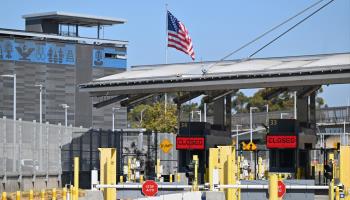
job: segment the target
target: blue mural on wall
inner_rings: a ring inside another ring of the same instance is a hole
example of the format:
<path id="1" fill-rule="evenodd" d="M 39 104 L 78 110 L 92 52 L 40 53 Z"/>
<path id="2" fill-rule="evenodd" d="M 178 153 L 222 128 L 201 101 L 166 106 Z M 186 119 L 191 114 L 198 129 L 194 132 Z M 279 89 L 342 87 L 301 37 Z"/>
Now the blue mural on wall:
<path id="1" fill-rule="evenodd" d="M 69 44 L 64 44 L 45 42 L 40 42 L 24 40 L 17 40 L 5 39 L 0 41 L 0 60 L 17 61 L 37 62 L 42 63 L 60 64 L 69 65 L 75 65 L 76 61 L 76 54 L 75 45 Z"/>
<path id="2" fill-rule="evenodd" d="M 127 60 L 126 49 L 114 48 L 109 47 L 103 48 L 104 47 L 100 47 L 98 48 L 94 48 L 92 53 L 93 61 L 93 66 L 96 67 L 108 67 L 115 68 L 126 69 L 127 65 Z"/>

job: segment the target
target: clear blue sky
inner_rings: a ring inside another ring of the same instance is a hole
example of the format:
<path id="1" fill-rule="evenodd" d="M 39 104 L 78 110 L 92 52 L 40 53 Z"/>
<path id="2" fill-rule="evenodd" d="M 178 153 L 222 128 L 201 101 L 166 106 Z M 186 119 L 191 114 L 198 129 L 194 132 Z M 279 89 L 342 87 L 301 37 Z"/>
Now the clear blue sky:
<path id="1" fill-rule="evenodd" d="M 55 11 L 63 11 L 120 18 L 127 19 L 127 24 L 105 28 L 104 38 L 126 40 L 130 41 L 128 49 L 128 65 L 156 64 L 165 62 L 165 4 L 168 3 L 168 8 L 178 19 L 184 23 L 189 31 L 193 41 L 195 53 L 198 60 L 217 60 L 268 29 L 300 11 L 315 1 L 265 0 L 229 0 L 213 1 L 163 0 L 141 1 L 131 0 L 127 1 L 107 0 L 62 0 L 58 1 L 38 0 L 2 0 L 0 10 L 0 28 L 24 29 L 24 21 L 21 16 L 29 13 Z M 332 4 L 267 48 L 256 56 L 261 57 L 300 55 L 342 52 L 350 52 L 350 0 L 336 0 Z M 326 99 L 326 103 L 331 106 L 344 105 L 350 95 L 350 84 L 346 85 L 336 85 L 325 87 L 322 96 Z M 294 21 L 278 31 L 230 58 L 233 59 L 245 57 L 296 22 Z M 168 62 L 191 62 L 190 58 L 182 53 L 169 48 L 168 53 Z M 95 31 L 84 30 L 80 32 L 86 36 L 95 36 Z"/>

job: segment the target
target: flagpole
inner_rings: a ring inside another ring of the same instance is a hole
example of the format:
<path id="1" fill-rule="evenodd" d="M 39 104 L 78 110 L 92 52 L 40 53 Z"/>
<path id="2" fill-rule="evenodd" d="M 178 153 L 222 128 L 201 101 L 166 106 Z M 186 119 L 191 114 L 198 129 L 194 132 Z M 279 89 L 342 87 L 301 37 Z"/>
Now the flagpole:
<path id="1" fill-rule="evenodd" d="M 167 48 L 168 44 L 168 5 L 166 2 L 165 6 L 166 10 L 165 8 L 166 12 L 166 25 L 165 27 L 166 29 L 165 34 L 166 36 L 165 45 L 166 43 L 165 48 L 165 64 L 167 64 L 168 60 L 167 56 L 168 52 L 167 53 L 168 47 Z"/>
<path id="2" fill-rule="evenodd" d="M 168 52 L 167 49 L 168 51 L 168 7 L 167 9 L 168 4 L 166 2 L 165 6 L 166 10 L 165 8 L 166 12 L 166 27 L 165 25 L 166 29 L 165 34 L 166 35 L 165 50 L 165 64 L 167 64 L 168 60 L 167 56 Z M 164 96 L 165 100 L 165 114 L 167 111 L 167 94 L 166 92 Z"/>

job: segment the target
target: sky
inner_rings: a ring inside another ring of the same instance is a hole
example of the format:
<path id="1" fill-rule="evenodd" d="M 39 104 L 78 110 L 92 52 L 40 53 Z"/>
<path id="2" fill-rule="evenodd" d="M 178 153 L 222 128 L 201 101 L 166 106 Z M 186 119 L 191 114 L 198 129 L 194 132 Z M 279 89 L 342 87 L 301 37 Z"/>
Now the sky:
<path id="1" fill-rule="evenodd" d="M 112 0 L 62 0 L 58 1 L 38 0 L 2 0 L 0 11 L 0 28 L 24 29 L 24 20 L 20 17 L 25 14 L 41 12 L 60 11 L 127 19 L 127 24 L 105 27 L 103 36 L 107 39 L 129 40 L 128 51 L 128 66 L 165 63 L 166 37 L 166 5 L 173 15 L 185 24 L 192 39 L 197 61 L 218 60 L 269 29 L 297 13 L 318 0 L 307 1 L 273 0 L 221 0 L 217 1 L 207 0 L 162 0 L 142 1 L 130 0 L 126 1 Z M 254 57 L 269 57 L 350 52 L 350 0 L 335 0 L 334 2 L 274 43 L 259 53 Z M 329 106 L 338 106 L 347 104 L 347 100 L 350 96 L 350 84 L 336 85 L 324 86 L 324 91 L 321 95 Z M 236 59 L 248 57 L 252 53 L 303 18 L 299 17 L 261 40 L 229 58 Z M 174 49 L 168 48 L 168 63 L 191 62 L 190 57 Z M 85 29 L 80 31 L 81 36 L 96 37 L 96 29 Z M 245 90 L 246 94 L 251 95 L 255 90 Z"/>

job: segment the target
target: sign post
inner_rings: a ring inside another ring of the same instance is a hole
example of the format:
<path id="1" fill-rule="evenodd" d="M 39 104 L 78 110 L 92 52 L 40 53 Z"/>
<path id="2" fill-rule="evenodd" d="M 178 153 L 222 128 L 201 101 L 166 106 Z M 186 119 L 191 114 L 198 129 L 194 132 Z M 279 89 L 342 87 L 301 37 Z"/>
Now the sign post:
<path id="1" fill-rule="evenodd" d="M 148 180 L 144 182 L 142 186 L 142 192 L 144 195 L 149 197 L 154 196 L 158 193 L 158 185 L 155 181 L 151 180 Z"/>

